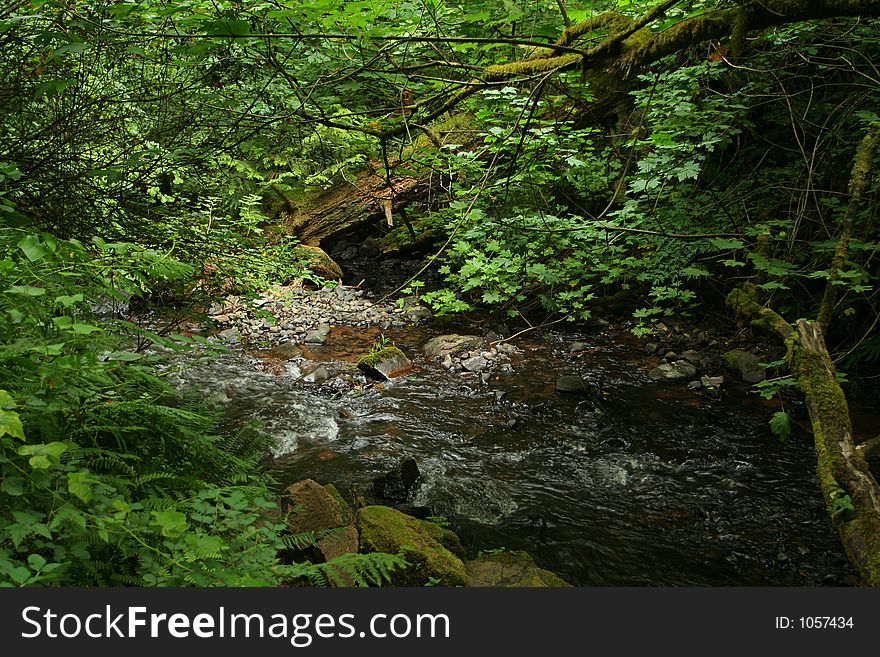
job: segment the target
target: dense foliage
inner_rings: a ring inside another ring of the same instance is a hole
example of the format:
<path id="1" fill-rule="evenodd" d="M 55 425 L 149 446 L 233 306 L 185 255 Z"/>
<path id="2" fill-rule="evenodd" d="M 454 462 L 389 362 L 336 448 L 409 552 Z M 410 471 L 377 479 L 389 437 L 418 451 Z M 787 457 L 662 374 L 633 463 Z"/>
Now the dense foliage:
<path id="1" fill-rule="evenodd" d="M 791 318 L 815 314 L 828 279 L 838 288 L 830 337 L 849 366 L 879 362 L 877 184 L 870 185 L 854 219 L 845 262 L 831 268 L 847 211 L 853 155 L 861 138 L 880 118 L 880 35 L 877 3 L 862 2 L 834 17 L 832 1 L 822 20 L 809 20 L 802 3 L 773 1 L 774 25 L 752 25 L 761 3 L 704 0 L 693 2 L 356 0 L 209 2 L 31 0 L 0 9 L 0 503 L 0 582 L 19 584 L 270 584 L 299 576 L 326 577 L 318 567 L 279 565 L 284 523 L 272 520 L 272 484 L 259 470 L 267 440 L 255 429 L 223 431 L 214 412 L 168 388 L 143 346 L 193 347 L 108 317 L 107 309 L 131 301 L 192 304 L 222 290 L 252 291 L 312 275 L 298 253 L 289 219 L 321 192 L 369 167 L 393 182 L 405 175 L 430 178 L 431 198 L 411 205 L 408 217 L 419 236 L 435 236 L 443 285 L 429 290 L 416 279 L 403 292 L 422 294 L 440 314 L 485 306 L 510 315 L 587 320 L 599 299 L 626 295 L 636 333 L 649 332 L 659 318 L 719 304 L 733 283 L 751 280 L 772 305 Z M 692 37 L 649 57 L 651 38 L 685 23 Z M 720 39 L 706 26 L 721 11 L 739 11 Z M 380 579 L 392 563 L 364 562 L 363 578 Z M 385 237 L 388 243 L 407 241 L 409 232 L 400 226 Z M 656 5 L 663 8 L 641 24 L 632 22 Z"/>

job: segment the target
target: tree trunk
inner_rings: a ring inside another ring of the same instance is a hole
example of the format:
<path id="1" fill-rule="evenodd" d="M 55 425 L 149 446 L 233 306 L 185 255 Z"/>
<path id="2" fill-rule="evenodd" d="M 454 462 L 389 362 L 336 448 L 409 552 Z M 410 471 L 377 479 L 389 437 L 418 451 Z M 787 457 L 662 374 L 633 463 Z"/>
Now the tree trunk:
<path id="1" fill-rule="evenodd" d="M 854 446 L 847 400 L 837 380 L 835 368 L 828 354 L 821 328 L 817 323 L 799 320 L 796 331 L 776 312 L 758 303 L 754 285 L 731 292 L 727 300 L 738 316 L 751 320 L 752 324 L 776 333 L 788 345 L 787 360 L 805 397 L 810 415 L 817 457 L 817 470 L 820 486 L 831 518 L 840 534 L 844 548 L 851 561 L 858 569 L 865 583 L 871 586 L 880 586 L 880 487 L 870 471 L 861 451 Z"/>

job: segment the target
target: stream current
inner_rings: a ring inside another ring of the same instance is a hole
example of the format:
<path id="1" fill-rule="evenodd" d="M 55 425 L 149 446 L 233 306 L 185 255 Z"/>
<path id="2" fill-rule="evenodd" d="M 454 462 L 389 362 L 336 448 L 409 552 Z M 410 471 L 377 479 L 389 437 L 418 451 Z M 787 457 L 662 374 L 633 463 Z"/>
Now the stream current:
<path id="1" fill-rule="evenodd" d="M 712 400 L 685 389 L 683 384 L 657 384 L 646 378 L 645 355 L 632 339 L 612 334 L 531 336 L 516 342 L 522 351 L 511 374 L 493 376 L 488 384 L 446 371 L 417 354 L 428 336 L 423 329 L 388 334 L 417 364 L 413 375 L 341 394 L 301 382 L 302 371 L 296 361 L 283 361 L 270 368 L 253 353 L 237 353 L 178 364 L 172 379 L 224 404 L 229 422 L 259 420 L 277 442 L 272 470 L 283 485 L 306 478 L 333 483 L 348 497 L 368 489 L 371 481 L 409 456 L 417 461 L 422 477 L 410 502 L 446 517 L 469 549 L 527 549 L 540 566 L 553 570 L 574 585 L 701 585 L 726 586 L 842 584 L 853 577 L 826 512 L 815 477 L 815 457 L 810 436 L 798 431 L 784 444 L 771 436 L 766 421 L 775 408 L 741 387 L 730 386 L 724 399 Z M 325 346 L 305 355 L 326 362 L 331 372 L 350 368 L 355 357 L 368 349 L 374 335 L 353 336 L 351 330 L 333 333 Z M 554 380 L 563 373 L 583 374 L 602 381 L 603 399 L 599 404 L 554 393 Z M 565 352 L 571 340 L 584 340 L 588 347 L 575 356 Z"/>

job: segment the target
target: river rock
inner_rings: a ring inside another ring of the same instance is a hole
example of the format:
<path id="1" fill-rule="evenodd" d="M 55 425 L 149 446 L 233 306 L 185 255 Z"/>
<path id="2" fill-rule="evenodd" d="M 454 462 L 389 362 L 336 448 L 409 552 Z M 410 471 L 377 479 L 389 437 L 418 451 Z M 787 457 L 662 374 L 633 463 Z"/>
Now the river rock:
<path id="1" fill-rule="evenodd" d="M 752 384 L 762 381 L 766 377 L 764 368 L 759 363 L 761 358 L 751 353 L 743 350 L 735 349 L 727 352 L 724 356 L 725 363 L 733 370 L 739 373 L 744 382 Z"/>
<path id="2" fill-rule="evenodd" d="M 687 350 L 682 353 L 682 357 L 688 361 L 694 364 L 699 366 L 702 362 L 703 358 L 701 354 L 695 350 Z"/>
<path id="3" fill-rule="evenodd" d="M 287 525 L 290 532 L 294 534 L 300 534 L 306 532 L 317 532 L 324 529 L 339 527 L 346 525 L 344 502 L 337 490 L 336 495 L 310 478 L 293 484 L 287 487 L 284 493 L 287 501 L 288 511 Z"/>
<path id="4" fill-rule="evenodd" d="M 393 346 L 368 353 L 359 359 L 357 365 L 359 369 L 369 376 L 381 380 L 388 380 L 409 373 L 412 369 L 412 363 L 401 350 Z"/>
<path id="5" fill-rule="evenodd" d="M 488 366 L 488 361 L 480 355 L 476 355 L 462 361 L 462 366 L 467 370 L 471 372 L 480 372 Z"/>
<path id="6" fill-rule="evenodd" d="M 374 499 L 386 504 L 395 505 L 405 504 L 409 501 L 414 490 L 422 478 L 416 461 L 412 458 L 405 458 L 396 467 L 373 480 L 371 487 L 371 492 Z"/>
<path id="7" fill-rule="evenodd" d="M 325 561 L 329 561 L 344 554 L 355 553 L 359 552 L 359 533 L 357 528 L 353 525 L 348 525 L 343 527 L 337 528 L 326 536 L 317 540 L 317 548 Z"/>
<path id="8" fill-rule="evenodd" d="M 219 332 L 218 335 L 221 339 L 230 342 L 237 342 L 240 338 L 240 332 L 238 328 L 234 327 Z"/>
<path id="9" fill-rule="evenodd" d="M 699 390 L 703 387 L 701 381 L 697 380 L 691 380 L 687 385 L 687 390 L 691 391 L 695 391 Z"/>
<path id="10" fill-rule="evenodd" d="M 427 320 L 433 317 L 432 312 L 427 308 L 423 306 L 415 306 L 417 307 L 410 308 L 406 310 L 406 315 L 408 320 L 416 323 Z"/>
<path id="11" fill-rule="evenodd" d="M 523 551 L 503 551 L 498 553 L 482 554 L 472 561 L 465 564 L 469 587 L 566 587 L 570 585 L 552 572 L 538 567 L 530 555 Z"/>
<path id="12" fill-rule="evenodd" d="M 327 339 L 330 333 L 330 326 L 323 324 L 306 333 L 304 340 L 305 344 L 323 344 Z"/>
<path id="13" fill-rule="evenodd" d="M 357 510 L 357 525 L 360 532 L 360 552 L 381 552 L 395 554 L 403 550 L 409 566 L 405 569 L 392 572 L 392 584 L 399 586 L 422 586 L 430 582 L 447 587 L 466 586 L 468 579 L 464 564 L 447 546 L 460 547 L 460 542 L 455 534 L 430 522 L 419 520 L 386 506 L 368 506 Z"/>
<path id="14" fill-rule="evenodd" d="M 718 399 L 722 397 L 724 393 L 723 390 L 723 386 L 724 380 L 722 376 L 702 376 L 701 381 L 704 388 L 704 394 L 709 397 L 714 399 Z"/>
<path id="15" fill-rule="evenodd" d="M 656 380 L 677 381 L 690 380 L 697 374 L 697 368 L 686 360 L 679 360 L 672 363 L 664 363 L 652 369 L 648 374 L 651 379 Z"/>
<path id="16" fill-rule="evenodd" d="M 591 381 L 577 375 L 564 375 L 557 378 L 555 385 L 555 391 L 562 394 L 570 394 L 593 398 L 597 396 L 598 383 Z"/>
<path id="17" fill-rule="evenodd" d="M 314 383 L 319 384 L 325 382 L 330 378 L 330 374 L 326 367 L 322 366 L 318 366 L 302 378 L 302 381 L 306 383 Z"/>
<path id="18" fill-rule="evenodd" d="M 423 347 L 423 352 L 425 356 L 431 359 L 445 356 L 447 354 L 478 349 L 482 346 L 484 340 L 480 336 L 470 335 L 449 334 L 435 337 L 428 341 Z"/>

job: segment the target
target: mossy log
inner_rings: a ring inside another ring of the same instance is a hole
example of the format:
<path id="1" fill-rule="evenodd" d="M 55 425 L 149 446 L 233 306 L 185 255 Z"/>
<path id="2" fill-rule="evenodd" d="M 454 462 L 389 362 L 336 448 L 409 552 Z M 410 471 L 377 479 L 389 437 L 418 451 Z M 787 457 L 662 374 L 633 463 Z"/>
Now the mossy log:
<path id="1" fill-rule="evenodd" d="M 835 368 L 828 354 L 820 325 L 800 319 L 797 325 L 797 340 L 792 351 L 792 370 L 805 396 L 812 424 L 817 455 L 818 476 L 825 500 L 849 558 L 859 570 L 865 583 L 872 586 L 880 586 L 880 488 L 861 453 L 854 445 L 847 401 L 837 380 Z"/>
<path id="2" fill-rule="evenodd" d="M 334 238 L 359 225 L 386 220 L 386 204 L 391 203 L 391 216 L 399 216 L 400 209 L 412 201 L 426 197 L 432 188 L 439 188 L 439 177 L 428 170 L 422 175 L 393 176 L 393 190 L 384 174 L 369 170 L 364 170 L 352 181 L 341 182 L 305 203 L 294 211 L 288 211 L 282 220 L 287 231 L 305 245 L 318 246 L 325 240 Z"/>
<path id="3" fill-rule="evenodd" d="M 805 397 L 811 420 L 817 457 L 818 480 L 830 515 L 841 537 L 844 548 L 851 561 L 858 569 L 865 583 L 871 586 L 880 586 L 880 487 L 871 473 L 862 453 L 854 444 L 847 400 L 837 379 L 835 367 L 828 354 L 821 327 L 818 323 L 799 320 L 795 329 L 773 310 L 759 304 L 753 287 L 732 291 L 727 300 L 739 317 L 750 320 L 752 324 L 775 333 L 787 344 L 787 360 Z"/>

